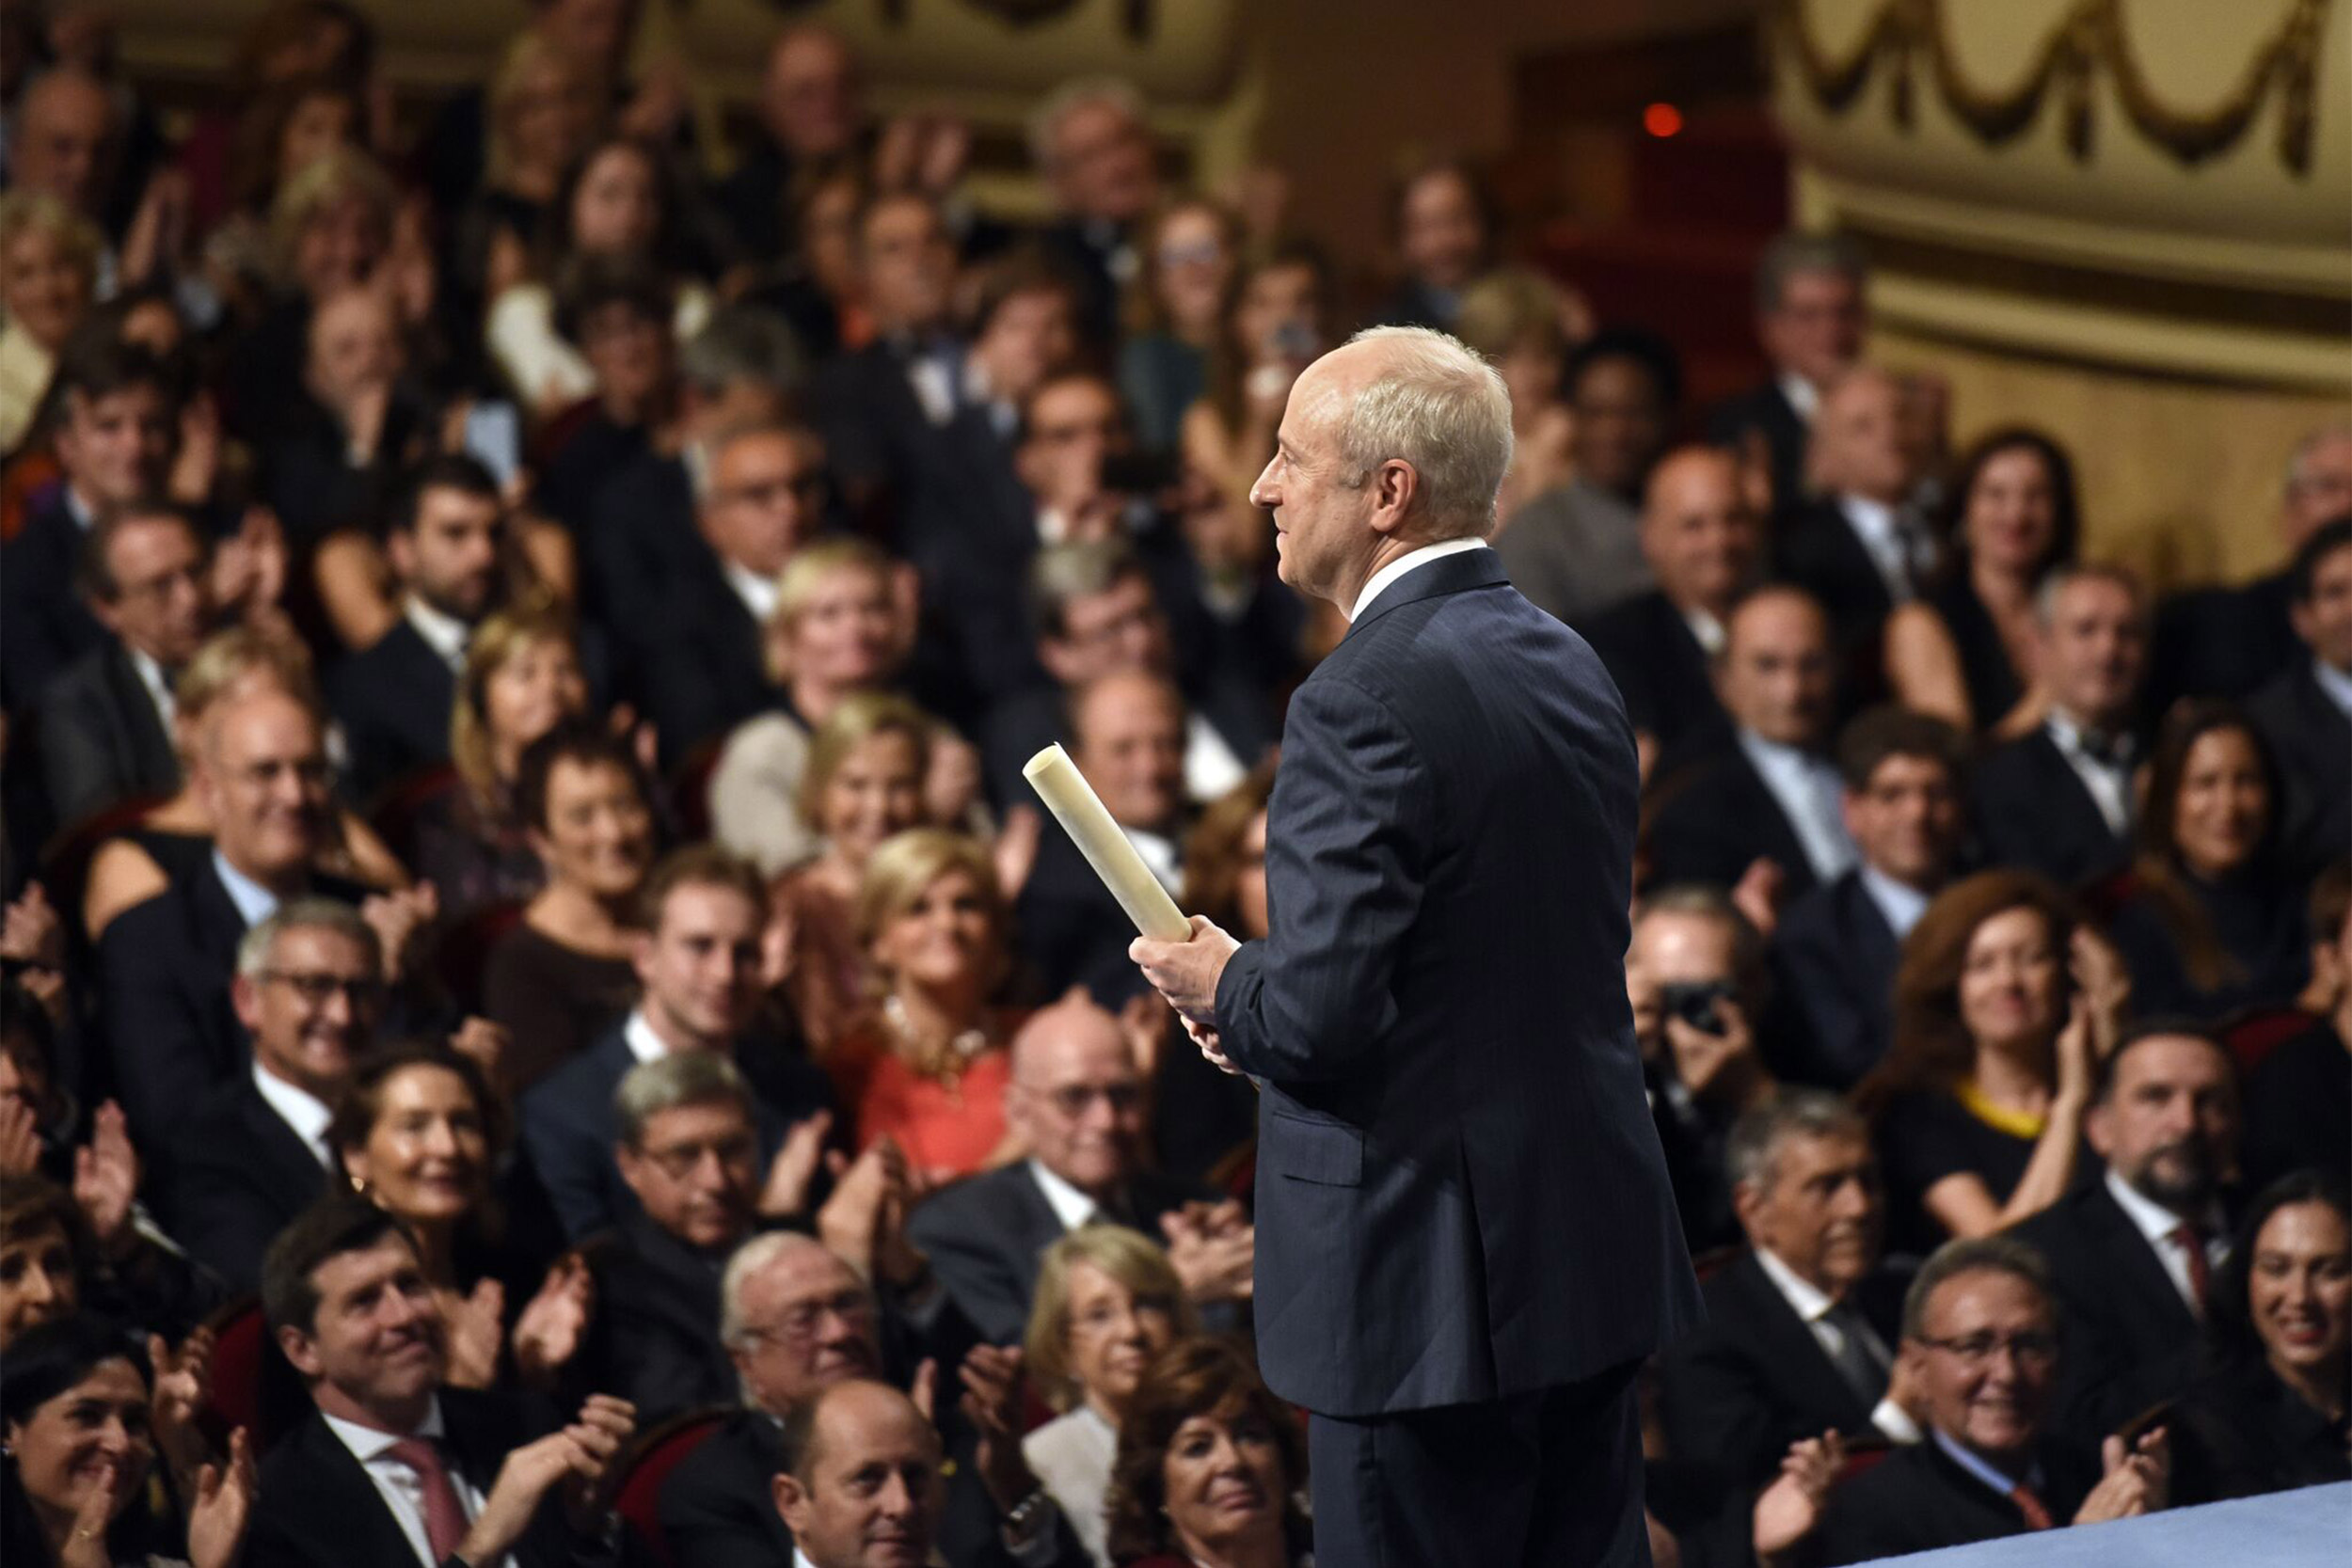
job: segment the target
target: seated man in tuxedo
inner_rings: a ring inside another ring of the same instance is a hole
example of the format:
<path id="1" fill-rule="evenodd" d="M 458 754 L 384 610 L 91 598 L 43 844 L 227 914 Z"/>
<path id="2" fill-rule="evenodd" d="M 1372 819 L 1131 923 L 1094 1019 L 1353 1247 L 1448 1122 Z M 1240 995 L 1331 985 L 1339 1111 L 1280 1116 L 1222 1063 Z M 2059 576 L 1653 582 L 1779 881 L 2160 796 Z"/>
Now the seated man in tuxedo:
<path id="1" fill-rule="evenodd" d="M 2151 710 L 2161 715 L 2183 695 L 2246 699 L 2290 669 L 2301 655 L 2288 619 L 2293 599 L 2291 568 L 2274 571 L 2245 585 L 2191 587 L 2166 599 L 2156 610 L 2150 680 Z M 2352 513 L 2352 421 L 2328 424 L 2307 434 L 2291 452 L 2284 476 L 2277 531 L 2284 552 L 2291 561 L 2324 525 Z"/>
<path id="2" fill-rule="evenodd" d="M 1833 721 L 1836 686 L 1829 624 L 1819 605 L 1801 589 L 1773 585 L 1750 594 L 1730 614 L 1715 666 L 1715 687 L 1733 725 L 1732 743 L 1661 788 L 1649 838 L 1652 874 L 1660 881 L 1694 881 L 1730 889 L 1748 879 L 1752 891 L 1785 903 L 1846 873 L 1858 859 L 1843 817 L 1841 780 L 1824 752 Z"/>
<path id="3" fill-rule="evenodd" d="M 701 542 L 690 566 L 684 560 L 662 592 L 641 674 L 644 705 L 666 758 L 680 759 L 778 702 L 781 692 L 768 665 L 763 629 L 777 604 L 777 578 L 791 556 L 820 526 L 828 483 L 824 448 L 805 426 L 764 423 L 723 433 L 710 441 L 697 488 L 694 521 Z"/>
<path id="4" fill-rule="evenodd" d="M 1832 1491 L 1802 1559 L 1827 1568 L 2049 1528 L 2063 1523 L 2089 1524 L 2161 1510 L 2168 1502 L 2169 1453 L 2160 1430 L 2130 1447 L 2111 1436 L 2099 1454 L 2052 1434 L 2045 1418 L 2059 1354 L 2058 1316 L 2041 1257 L 2010 1237 L 1984 1237 L 1948 1242 L 1923 1264 L 1904 1300 L 1901 1376 L 1917 1394 L 1927 1433 Z"/>
<path id="5" fill-rule="evenodd" d="M 347 904 L 315 897 L 293 899 L 247 931 L 240 943 L 230 996 L 251 1042 L 251 1070 L 222 1085 L 194 1107 L 174 1107 L 181 1120 L 167 1163 L 155 1172 L 154 1185 L 175 1241 L 238 1291 L 256 1288 L 269 1241 L 324 1191 L 336 1167 L 326 1134 L 335 1103 L 379 1021 L 384 992 L 374 930 Z"/>
<path id="6" fill-rule="evenodd" d="M 228 984 L 244 933 L 287 901 L 313 893 L 358 906 L 388 942 L 382 957 L 386 978 L 403 973 L 420 894 L 371 896 L 363 887 L 313 873 L 312 866 L 332 819 L 328 767 L 320 721 L 305 704 L 275 688 L 223 698 L 209 710 L 194 752 L 192 784 L 214 829 L 210 863 L 124 912 L 107 927 L 98 948 L 102 1014 L 115 1091 L 142 1147 L 167 1148 L 181 1118 L 215 1086 L 233 1080 L 246 1065 L 246 1046 Z"/>
<path id="7" fill-rule="evenodd" d="M 2037 670 L 2049 700 L 2048 716 L 2037 731 L 1993 750 L 1979 765 L 1971 785 L 1979 836 L 1989 863 L 2037 870 L 2066 886 L 2079 885 L 2119 869 L 2128 861 L 2137 802 L 2133 774 L 2140 751 L 2132 727 L 2148 650 L 2145 605 L 2137 579 L 2121 568 L 2085 565 L 2058 568 L 2038 590 L 2035 623 Z"/>
<path id="8" fill-rule="evenodd" d="M 207 542 L 185 513 L 167 502 L 150 501 L 115 506 L 96 520 L 84 540 L 79 578 L 86 604 L 106 633 L 101 644 L 63 670 L 41 696 L 37 734 L 53 821 L 65 826 L 135 797 L 170 794 L 181 781 L 172 736 L 172 677 L 197 649 L 213 622 Z"/>
<path id="9" fill-rule="evenodd" d="M 1808 492 L 1804 461 L 1809 431 L 1825 389 L 1860 359 L 1867 329 L 1867 263 L 1859 248 L 1846 237 L 1791 231 L 1776 237 L 1760 260 L 1756 279 L 1756 333 L 1772 370 L 1771 380 L 1720 406 L 1709 419 L 1706 435 L 1711 443 L 1740 451 L 1760 447 L 1772 471 L 1773 509 L 1787 512 L 1801 503 Z"/>
<path id="10" fill-rule="evenodd" d="M 1838 745 L 1844 819 L 1859 857 L 1853 868 L 1790 903 L 1772 934 L 1772 958 L 1780 995 L 1791 1015 L 1782 1033 L 1791 1054 L 1780 1065 L 1791 1076 L 1840 1091 L 1850 1088 L 1877 1063 L 1892 1041 L 1892 985 L 1902 943 L 1931 900 L 1950 879 L 1966 825 L 1962 788 L 1968 753 L 1967 738 L 1938 719 L 1892 706 L 1868 711 L 1849 724 Z"/>
<path id="11" fill-rule="evenodd" d="M 984 1338 L 995 1344 L 1017 1344 L 1025 1333 L 1041 1251 L 1070 1230 L 1097 1220 L 1123 1224 L 1168 1243 L 1171 1261 L 1195 1303 L 1211 1306 L 1248 1298 L 1255 1235 L 1234 1206 L 1200 1184 L 1152 1172 L 1140 1165 L 1148 1143 L 1142 1083 L 1132 1044 L 1120 1021 L 1083 996 L 1073 995 L 1033 1014 L 1012 1042 L 1012 1077 L 1006 1095 L 1007 1122 L 1031 1151 L 1028 1159 L 954 1184 L 921 1203 L 908 1225 L 910 1239 L 931 1261 L 952 1298 Z"/>
<path id="12" fill-rule="evenodd" d="M 1661 1365 L 1661 1409 L 1673 1458 L 1710 1465 L 1721 1483 L 1738 1490 L 1761 1486 L 1776 1474 L 1790 1445 L 1832 1429 L 1851 1436 L 1877 1433 L 1896 1442 L 1917 1442 L 1919 1431 L 1892 1375 L 1904 1276 L 1881 1266 L 1883 1206 L 1867 1125 L 1843 1102 L 1819 1090 L 1791 1090 L 1744 1115 L 1732 1130 L 1728 1156 L 1734 1201 L 1748 1247 L 1705 1282 L 1708 1324 L 1667 1353 Z"/>
<path id="13" fill-rule="evenodd" d="M 1104 674 L 1076 690 L 1070 699 L 1071 755 L 1111 816 L 1171 895 L 1182 885 L 1182 839 L 1189 816 L 1185 781 L 1189 721 L 1182 696 L 1165 676 L 1131 670 Z M 1065 833 L 1046 833 L 1016 905 L 1023 952 L 1049 994 L 1084 985 L 1108 1006 L 1148 989 L 1124 951 L 1130 933 L 1117 903 Z"/>
<path id="14" fill-rule="evenodd" d="M 48 395 L 60 410 L 52 445 L 64 475 L 56 488 L 36 498 L 16 535 L 0 546 L 0 699 L 11 715 L 27 711 L 60 671 L 103 644 L 104 628 L 73 588 L 84 538 L 102 512 L 164 493 L 177 448 L 179 412 L 167 368 L 148 351 L 91 326 L 68 339 L 52 376 Z"/>
<path id="15" fill-rule="evenodd" d="M 2322 866 L 2352 857 L 2352 514 L 2319 527 L 2297 552 L 2289 573 L 2290 624 L 2307 655 L 2256 695 L 2248 706 L 2279 757 L 2285 779 L 2285 843 L 2298 866 Z"/>
<path id="16" fill-rule="evenodd" d="M 1717 887 L 1666 885 L 1646 892 L 1636 911 L 1625 962 L 1627 987 L 1651 1105 L 1687 1244 L 1693 1255 L 1740 1242 L 1728 1168 L 1728 1135 L 1740 1117 L 1771 1100 L 1779 1091 L 1758 1042 L 1758 1023 L 1766 1011 L 1768 980 L 1762 938 L 1735 903 Z"/>
<path id="17" fill-rule="evenodd" d="M 242 1559 L 248 1568 L 316 1568 L 343 1563 L 442 1565 L 511 1562 L 517 1568 L 558 1568 L 612 1560 L 596 1489 L 635 1428 L 626 1402 L 592 1394 L 570 1423 L 542 1435 L 526 1409 L 501 1395 L 445 1386 L 445 1329 L 414 1243 L 399 1221 L 358 1196 L 336 1193 L 307 1211 L 272 1243 L 262 1274 L 262 1304 L 274 1341 L 306 1384 L 315 1409 L 275 1446 L 264 1465 Z"/>
<path id="18" fill-rule="evenodd" d="M 2222 1188 L 2237 1169 L 2240 1119 L 2234 1064 L 2217 1040 L 2194 1029 L 2154 1021 L 2125 1036 L 2106 1057 L 2084 1134 L 2106 1167 L 2101 1180 L 2081 1185 L 2012 1232 L 2045 1257 L 2061 1315 L 2068 1358 L 2052 1418 L 2061 1429 L 2082 1437 L 2100 1436 L 2185 1385 L 2208 1306 L 2208 1281 L 2225 1257 L 2230 1227 Z"/>
<path id="19" fill-rule="evenodd" d="M 1880 663 L 1879 634 L 1891 609 L 1916 596 L 1936 566 L 1934 535 L 1913 503 L 1921 476 L 1918 454 L 1904 436 L 1903 387 L 1890 372 L 1858 366 L 1840 377 L 1825 393 L 1812 432 L 1808 463 L 1823 495 L 1788 516 L 1776 546 L 1775 574 L 1814 593 L 1829 615 L 1842 665 L 1857 676 L 1874 677 Z"/>
<path id="20" fill-rule="evenodd" d="M 405 477 L 382 528 L 384 552 L 398 587 L 402 619 L 372 645 L 342 662 L 329 681 L 330 705 L 343 727 L 348 752 L 345 781 L 354 799 L 365 800 L 408 773 L 448 760 L 452 708 L 473 629 L 497 607 L 505 587 L 505 507 L 497 481 L 480 462 L 466 454 L 444 454 L 425 460 Z"/>
<path id="21" fill-rule="evenodd" d="M 990 709 L 981 739 L 991 793 L 1002 803 L 1026 802 L 1033 798 L 1020 769 L 1037 752 L 1057 741 L 1067 741 L 1066 723 L 1072 694 L 1104 675 L 1128 671 L 1173 679 L 1176 660 L 1168 616 L 1141 555 L 1123 538 L 1066 542 L 1039 552 L 1029 569 L 1028 600 L 1038 659 L 1053 680 L 1005 698 Z M 1184 772 L 1186 796 L 1197 804 L 1216 800 L 1238 784 L 1268 739 L 1263 718 L 1247 700 L 1218 705 L 1222 726 L 1204 712 L 1193 711 L 1185 723 Z"/>
<path id="22" fill-rule="evenodd" d="M 833 1104 L 829 1080 L 801 1055 L 797 1044 L 753 1028 L 760 1001 L 760 939 L 767 914 L 767 888 L 755 868 L 712 846 L 697 846 L 675 851 L 654 867 L 640 895 L 640 926 L 633 960 L 642 989 L 640 1002 L 617 1029 L 525 1092 L 519 1108 L 522 1143 L 569 1238 L 576 1242 L 612 1225 L 638 1205 L 615 1164 L 614 1094 L 631 1067 L 677 1053 L 708 1052 L 728 1055 L 750 1082 L 755 1098 L 761 1171 L 777 1157 L 788 1128 Z"/>

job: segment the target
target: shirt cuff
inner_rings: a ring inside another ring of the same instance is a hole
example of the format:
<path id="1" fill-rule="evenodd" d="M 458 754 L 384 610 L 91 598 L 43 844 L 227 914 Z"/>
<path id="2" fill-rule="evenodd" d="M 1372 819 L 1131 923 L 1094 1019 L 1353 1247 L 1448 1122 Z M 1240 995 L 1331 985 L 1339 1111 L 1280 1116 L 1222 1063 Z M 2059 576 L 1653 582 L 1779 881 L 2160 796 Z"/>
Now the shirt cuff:
<path id="1" fill-rule="evenodd" d="M 1916 1424 L 1904 1409 L 1891 1399 L 1882 1398 L 1871 1414 L 1872 1424 L 1882 1433 L 1897 1444 L 1913 1444 L 1921 1441 L 1922 1434 Z"/>

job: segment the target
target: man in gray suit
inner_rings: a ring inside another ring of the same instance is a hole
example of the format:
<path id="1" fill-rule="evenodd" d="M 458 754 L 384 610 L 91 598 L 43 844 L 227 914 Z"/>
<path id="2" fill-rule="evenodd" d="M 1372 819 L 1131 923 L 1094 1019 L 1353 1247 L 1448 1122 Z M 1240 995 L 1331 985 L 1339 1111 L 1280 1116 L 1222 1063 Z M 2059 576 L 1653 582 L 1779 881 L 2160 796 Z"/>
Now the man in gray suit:
<path id="1" fill-rule="evenodd" d="M 1633 737 L 1613 683 L 1582 640 L 1522 598 L 1485 544 L 1511 447 L 1508 396 L 1492 370 L 1442 333 L 1400 327 L 1365 332 L 1299 377 L 1253 499 L 1274 511 L 1283 580 L 1351 611 L 1354 627 L 1295 696 L 1266 835 L 1271 936 L 1244 945 L 1198 916 L 1187 942 L 1137 941 L 1132 954 L 1216 1060 L 1261 1081 L 1255 1307 L 1261 1358 L 1271 1388 L 1310 1410 L 1318 1559 L 1347 1564 L 1646 1563 L 1634 1373 L 1641 1360 L 1698 1319 L 1699 1307 L 1644 1087 L 1622 975 L 1637 803 Z"/>

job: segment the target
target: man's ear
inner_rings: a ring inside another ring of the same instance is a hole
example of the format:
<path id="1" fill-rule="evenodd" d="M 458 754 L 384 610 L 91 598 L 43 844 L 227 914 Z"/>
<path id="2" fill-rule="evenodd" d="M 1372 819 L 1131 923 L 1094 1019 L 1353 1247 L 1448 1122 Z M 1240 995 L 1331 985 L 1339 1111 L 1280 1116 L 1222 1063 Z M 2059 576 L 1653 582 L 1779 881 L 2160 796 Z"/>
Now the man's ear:
<path id="1" fill-rule="evenodd" d="M 1402 527 L 1422 491 L 1418 472 L 1405 460 L 1392 458 L 1382 463 L 1371 477 L 1375 502 L 1371 523 L 1375 531 L 1392 535 Z"/>
<path id="2" fill-rule="evenodd" d="M 1051 636 L 1039 638 L 1037 649 L 1041 662 L 1058 685 L 1067 689 L 1078 685 L 1083 678 L 1082 658 L 1065 640 Z"/>
<path id="3" fill-rule="evenodd" d="M 278 1346 L 287 1360 L 305 1379 L 315 1380 L 323 1374 L 323 1367 L 311 1338 L 301 1330 L 291 1325 L 281 1325 L 276 1330 Z"/>
<path id="4" fill-rule="evenodd" d="M 771 1481 L 771 1494 L 774 1506 L 796 1540 L 804 1534 L 812 1511 L 812 1500 L 806 1489 L 797 1478 L 787 1471 L 780 1471 Z"/>
<path id="5" fill-rule="evenodd" d="M 405 530 L 389 529 L 384 535 L 384 550 L 387 561 L 397 579 L 405 585 L 410 579 L 416 565 L 413 533 Z"/>
<path id="6" fill-rule="evenodd" d="M 616 1141 L 612 1148 L 613 1159 L 619 1174 L 631 1192 L 643 1196 L 640 1185 L 644 1173 L 644 1157 L 625 1141 Z"/>
<path id="7" fill-rule="evenodd" d="M 242 974 L 237 974 L 231 977 L 230 991 L 233 1010 L 240 1023 L 250 1033 L 258 1029 L 260 1021 L 260 1001 L 259 989 L 253 980 Z"/>
<path id="8" fill-rule="evenodd" d="M 2106 1099 L 2095 1101 L 2089 1109 L 2084 1119 L 2084 1138 L 2104 1162 L 2107 1158 L 2113 1146 L 2111 1107 Z"/>

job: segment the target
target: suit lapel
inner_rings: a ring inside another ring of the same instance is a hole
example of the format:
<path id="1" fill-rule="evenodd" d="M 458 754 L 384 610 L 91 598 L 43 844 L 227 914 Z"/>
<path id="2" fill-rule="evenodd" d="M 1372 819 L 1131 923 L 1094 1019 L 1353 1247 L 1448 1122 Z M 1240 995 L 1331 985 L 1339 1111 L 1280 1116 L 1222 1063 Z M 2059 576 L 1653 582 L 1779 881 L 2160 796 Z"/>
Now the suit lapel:
<path id="1" fill-rule="evenodd" d="M 315 1412 L 301 1429 L 301 1474 L 302 1489 L 288 1502 L 288 1516 L 328 1554 L 325 1560 L 404 1565 L 417 1560 L 415 1551 L 365 1469 Z"/>
<path id="2" fill-rule="evenodd" d="M 1837 1427 L 1854 1433 L 1867 1428 L 1869 1412 L 1831 1362 L 1809 1328 L 1775 1289 L 1752 1252 L 1742 1254 L 1730 1266 L 1732 1286 L 1742 1298 L 1740 1310 L 1756 1330 L 1757 1347 L 1769 1374 L 1801 1393 L 1805 1409 L 1838 1412 Z"/>
<path id="3" fill-rule="evenodd" d="M 120 754 L 128 760 L 143 789 L 151 787 L 150 781 L 177 777 L 177 760 L 154 701 L 139 677 L 127 649 L 117 640 L 110 640 L 103 669 L 110 720 Z"/>
<path id="4" fill-rule="evenodd" d="M 286 1218 L 291 1219 L 318 1196 L 326 1177 L 316 1157 L 291 1126 L 278 1117 L 249 1081 L 242 1085 L 238 1104 L 248 1133 L 256 1175 L 262 1177 L 266 1189 L 282 1200 Z"/>
<path id="5" fill-rule="evenodd" d="M 1782 865 L 1792 882 L 1800 887 L 1811 885 L 1816 880 L 1811 859 L 1777 798 L 1767 785 L 1741 746 L 1735 744 L 1724 754 L 1737 770 L 1740 790 L 1749 798 L 1744 817 L 1768 829 L 1764 852 Z"/>
<path id="6" fill-rule="evenodd" d="M 1418 565 L 1386 586 L 1350 628 L 1348 637 L 1394 609 L 1430 597 L 1509 582 L 1499 555 L 1490 547 L 1462 551 Z"/>
<path id="7" fill-rule="evenodd" d="M 2040 793 L 2042 803 L 2064 818 L 2062 823 L 2052 824 L 2055 832 L 2066 841 L 2115 845 L 2119 841 L 2080 778 L 2045 728 L 2036 732 L 2027 744 L 2046 786 Z"/>
<path id="8" fill-rule="evenodd" d="M 2194 1336 L 2199 1326 L 2173 1280 L 2150 1243 L 2118 1204 L 2103 1181 L 2088 1189 L 2084 1213 L 2085 1228 L 2108 1260 L 2114 1288 L 2113 1300 L 2145 1304 L 2139 1310 L 2145 1319 L 2163 1323 L 2173 1334 Z"/>

